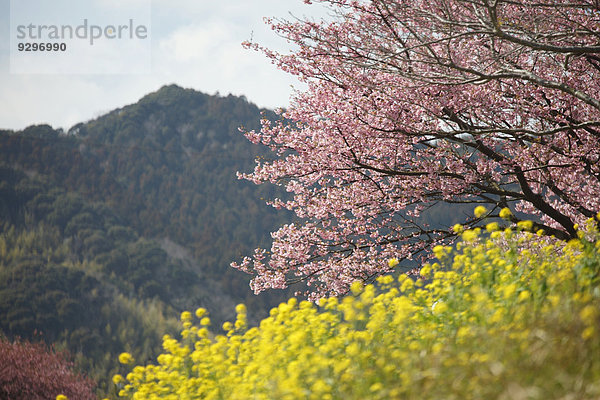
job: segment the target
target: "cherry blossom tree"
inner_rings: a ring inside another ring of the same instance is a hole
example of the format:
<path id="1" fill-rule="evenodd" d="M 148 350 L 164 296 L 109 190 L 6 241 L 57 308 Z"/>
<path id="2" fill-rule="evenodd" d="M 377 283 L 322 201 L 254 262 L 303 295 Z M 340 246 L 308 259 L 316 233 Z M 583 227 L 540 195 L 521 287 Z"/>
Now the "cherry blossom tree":
<path id="1" fill-rule="evenodd" d="M 73 363 L 69 361 L 66 354 L 49 348 L 44 344 L 16 341 L 12 342 L 0 337 L 0 398 L 12 400 L 48 400 L 59 398 L 61 394 L 71 399 L 90 400 L 97 398 L 94 394 L 95 383 L 74 370 Z"/>
<path id="2" fill-rule="evenodd" d="M 299 281 L 307 282 L 311 299 L 345 293 L 354 280 L 368 281 L 390 270 L 389 258 L 412 259 L 437 243 L 452 240 L 453 229 L 434 229 L 418 222 L 420 214 L 437 203 L 468 203 L 486 206 L 485 214 L 463 219 L 464 227 L 481 226 L 486 218 L 497 217 L 501 209 L 510 208 L 513 223 L 523 218 L 535 220 L 533 228 L 563 241 L 576 236 L 576 226 L 600 211 L 600 2 L 590 0 L 320 0 L 329 7 L 329 20 L 267 20 L 276 32 L 298 47 L 289 54 L 278 53 L 249 42 L 247 46 L 264 52 L 276 65 L 307 83 L 307 90 L 294 95 L 290 109 L 281 112 L 281 121 L 263 120 L 261 131 L 244 132 L 251 141 L 269 146 L 275 153 L 274 160 L 258 160 L 253 173 L 239 175 L 256 183 L 269 182 L 284 185 L 291 194 L 289 200 L 274 199 L 271 205 L 295 211 L 301 222 L 284 226 L 274 233 L 271 250 L 259 249 L 234 267 L 255 275 L 251 284 L 256 293 L 269 288 L 282 288 Z"/>

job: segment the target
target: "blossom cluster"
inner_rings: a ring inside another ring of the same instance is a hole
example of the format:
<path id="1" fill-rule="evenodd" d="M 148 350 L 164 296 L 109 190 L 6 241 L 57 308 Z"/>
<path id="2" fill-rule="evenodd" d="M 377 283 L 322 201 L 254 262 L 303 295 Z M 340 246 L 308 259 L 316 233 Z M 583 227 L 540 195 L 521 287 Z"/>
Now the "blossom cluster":
<path id="1" fill-rule="evenodd" d="M 600 398 L 600 243 L 595 221 L 590 220 L 578 238 L 568 242 L 547 240 L 524 230 L 498 230 L 497 224 L 490 224 L 487 230 L 465 230 L 460 233 L 462 240 L 453 247 L 439 246 L 433 248 L 438 261 L 423 266 L 417 279 L 405 275 L 380 277 L 376 285 L 365 285 L 358 281 L 351 285 L 351 293 L 347 297 L 322 299 L 318 305 L 293 298 L 277 307 L 256 327 L 246 327 L 246 309 L 242 304 L 237 307 L 237 321 L 223 324 L 223 333 L 215 336 L 208 331 L 210 321 L 202 308 L 196 312 L 196 321 L 189 311 L 182 314 L 181 339 L 164 336 L 164 351 L 154 364 L 133 367 L 127 375 L 116 379 L 122 397 L 132 399 L 410 399 L 468 398 L 589 399 Z"/>

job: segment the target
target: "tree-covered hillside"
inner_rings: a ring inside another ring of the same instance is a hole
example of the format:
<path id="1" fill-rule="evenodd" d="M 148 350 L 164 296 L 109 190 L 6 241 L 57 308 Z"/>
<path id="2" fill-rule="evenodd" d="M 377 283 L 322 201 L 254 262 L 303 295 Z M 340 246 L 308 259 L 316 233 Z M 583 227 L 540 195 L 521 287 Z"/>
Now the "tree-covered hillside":
<path id="1" fill-rule="evenodd" d="M 247 275 L 229 268 L 229 263 L 255 247 L 268 244 L 269 232 L 291 217 L 265 205 L 262 199 L 275 196 L 274 187 L 258 187 L 236 178 L 236 171 L 250 169 L 262 150 L 249 142 L 237 131 L 240 126 L 252 129 L 259 126 L 262 111 L 242 98 L 212 96 L 171 85 L 144 97 L 138 103 L 115 110 L 95 120 L 79 124 L 65 132 L 46 125 L 32 126 L 22 131 L 0 131 L 0 331 L 8 337 L 41 338 L 70 350 L 88 372 L 108 376 L 117 352 L 128 350 L 141 359 L 152 357 L 159 349 L 162 335 L 173 330 L 173 318 L 183 309 L 206 307 L 215 322 L 231 318 L 235 304 L 242 302 L 249 304 L 255 321 L 264 316 L 267 309 L 282 298 L 275 294 L 257 297 L 250 292 Z M 266 116 L 272 118 L 274 114 L 263 110 Z"/>

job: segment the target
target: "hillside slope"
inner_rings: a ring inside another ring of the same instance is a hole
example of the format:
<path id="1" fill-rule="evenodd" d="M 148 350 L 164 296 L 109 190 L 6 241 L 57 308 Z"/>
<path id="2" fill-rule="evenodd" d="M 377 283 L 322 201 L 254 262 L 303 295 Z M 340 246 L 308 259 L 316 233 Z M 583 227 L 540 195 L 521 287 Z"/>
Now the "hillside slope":
<path id="1" fill-rule="evenodd" d="M 0 331 L 8 337 L 41 338 L 67 348 L 76 355 L 82 367 L 94 374 L 108 376 L 117 353 L 126 350 L 134 352 L 138 358 L 150 358 L 158 351 L 162 334 L 173 331 L 178 311 L 201 307 L 209 309 L 215 326 L 232 317 L 235 304 L 245 302 L 252 311 L 251 320 L 259 321 L 270 307 L 290 293 L 274 293 L 254 297 L 248 287 L 249 276 L 229 268 L 229 263 L 258 246 L 268 246 L 269 232 L 289 219 L 289 215 L 275 212 L 260 199 L 275 196 L 277 188 L 256 186 L 236 179 L 236 170 L 248 171 L 263 150 L 247 141 L 238 131 L 238 127 L 258 128 L 261 112 L 273 119 L 273 113 L 259 109 L 242 98 L 212 96 L 171 85 L 145 96 L 137 103 L 115 110 L 90 122 L 78 124 L 65 133 L 45 125 L 33 126 L 18 132 L 0 130 Z"/>

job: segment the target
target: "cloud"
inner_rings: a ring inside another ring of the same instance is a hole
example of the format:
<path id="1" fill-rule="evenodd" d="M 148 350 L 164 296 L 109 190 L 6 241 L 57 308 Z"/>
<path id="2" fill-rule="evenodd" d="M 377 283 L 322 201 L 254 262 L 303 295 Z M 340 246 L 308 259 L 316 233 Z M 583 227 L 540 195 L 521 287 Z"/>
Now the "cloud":
<path id="1" fill-rule="evenodd" d="M 103 112 L 135 102 L 149 91 L 158 89 L 160 85 L 156 82 L 148 90 L 148 83 L 141 76 L 122 76 L 116 75 L 92 78 L 87 75 L 54 75 L 33 74 L 29 75 L 0 75 L 0 102 L 4 105 L 0 109 L 1 129 L 20 129 L 33 124 L 49 124 L 56 128 L 60 127 L 67 129 L 80 122 L 84 122 L 98 116 Z"/>
<path id="2" fill-rule="evenodd" d="M 81 74 L 9 75 L 8 49 L 9 37 L 9 17 L 8 0 L 0 0 L 5 12 L 0 18 L 5 22 L 0 31 L 0 97 L 3 107 L 0 111 L 0 128 L 21 129 L 32 123 L 49 123 L 54 126 L 68 128 L 75 123 L 87 120 L 111 109 L 135 102 L 144 95 L 159 88 L 163 85 L 173 83 L 208 93 L 243 95 L 260 106 L 273 108 L 287 105 L 290 92 L 290 85 L 299 85 L 294 78 L 278 70 L 261 54 L 242 48 L 241 42 L 252 38 L 268 47 L 285 50 L 288 44 L 272 32 L 263 22 L 263 16 L 278 16 L 291 19 L 289 12 L 298 17 L 305 15 L 319 15 L 318 7 L 307 6 L 300 0 L 287 1 L 275 0 L 229 0 L 225 1 L 183 0 L 97 0 L 74 2 L 70 0 L 58 0 L 48 7 L 57 14 L 37 13 L 38 8 L 31 8 L 29 16 L 44 16 L 68 23 L 81 23 L 83 15 L 93 18 L 93 23 L 107 23 L 129 17 L 129 10 L 139 8 L 151 1 L 151 24 L 152 68 L 149 74 L 136 73 L 124 75 Z M 103 56 L 94 60 L 98 63 L 114 59 L 107 49 Z M 32 4 L 43 0 L 12 0 Z M 83 58 L 78 61 L 80 68 L 87 65 Z M 136 16 L 136 21 L 146 15 L 141 11 Z M 69 6 L 54 7 L 68 2 Z M 106 10 L 99 13 L 94 10 Z"/>
<path id="3" fill-rule="evenodd" d="M 231 23 L 214 20 L 195 25 L 181 26 L 160 41 L 153 55 L 153 73 L 162 76 L 166 80 L 173 80 L 185 86 L 195 87 L 210 93 L 215 93 L 244 95 L 261 106 L 272 107 L 286 106 L 290 92 L 289 86 L 295 80 L 277 69 L 263 55 L 243 48 L 241 42 L 245 40 L 243 30 Z"/>
<path id="4" fill-rule="evenodd" d="M 129 8 L 130 7 L 142 7 L 151 6 L 151 0 L 95 0 L 94 3 L 98 6 L 103 8 L 108 7 L 121 9 L 125 7 Z"/>
<path id="5" fill-rule="evenodd" d="M 213 22 L 197 26 L 191 25 L 178 28 L 165 38 L 159 41 L 158 48 L 160 52 L 161 58 L 165 57 L 178 62 L 186 62 L 214 57 L 215 53 L 223 54 L 223 46 L 230 48 L 231 44 L 234 40 L 231 34 L 232 27 L 227 25 L 222 22 Z"/>

